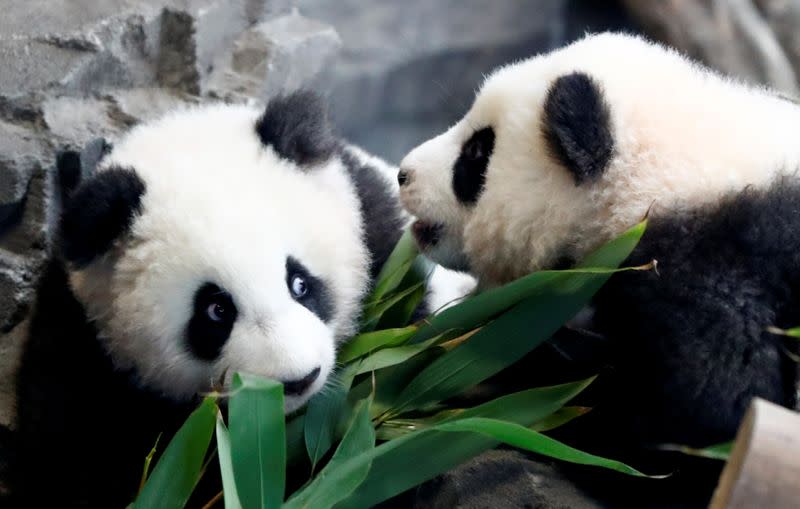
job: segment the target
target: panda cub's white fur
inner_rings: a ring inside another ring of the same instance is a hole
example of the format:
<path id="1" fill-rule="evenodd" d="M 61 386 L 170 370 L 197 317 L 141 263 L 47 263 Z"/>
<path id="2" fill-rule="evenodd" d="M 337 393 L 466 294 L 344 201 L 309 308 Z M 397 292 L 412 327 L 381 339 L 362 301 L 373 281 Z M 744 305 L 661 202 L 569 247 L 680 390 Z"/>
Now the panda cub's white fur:
<path id="1" fill-rule="evenodd" d="M 162 433 L 167 443 L 206 392 L 227 389 L 234 373 L 241 372 L 282 381 L 286 413 L 298 409 L 326 384 L 334 368 L 337 345 L 358 330 L 362 300 L 409 222 L 399 203 L 393 167 L 333 136 L 321 97 L 300 91 L 272 99 L 265 108 L 220 104 L 186 108 L 132 129 L 102 158 L 67 151 L 56 163 L 65 198 L 53 253 L 38 284 L 36 304 L 18 376 L 18 441 L 14 493 L 20 507 L 123 507 L 135 497 L 142 461 Z M 428 295 L 430 301 L 458 287 L 439 277 L 432 282 L 443 290 Z M 84 168 L 97 168 L 74 187 L 68 186 Z M 43 479 L 41 464 L 49 465 Z"/>
<path id="2" fill-rule="evenodd" d="M 551 265 L 563 254 L 577 259 L 641 219 L 652 205 L 654 212 L 715 202 L 727 191 L 768 185 L 780 171 L 794 171 L 800 161 L 797 130 L 800 125 L 800 109 L 767 89 L 750 87 L 701 67 L 674 51 L 634 36 L 609 33 L 589 36 L 566 47 L 500 68 L 487 77 L 468 113 L 449 130 L 413 149 L 401 163 L 406 179 L 400 196 L 407 209 L 420 220 L 419 230 L 436 229 L 437 243 L 421 243 L 428 254 L 443 265 L 473 271 L 489 287 Z M 613 149 L 607 167 L 591 186 L 580 186 L 557 158 L 542 131 L 545 102 L 556 78 L 576 72 L 588 75 L 598 87 L 609 109 Z M 494 143 L 479 200 L 465 206 L 453 193 L 453 168 L 470 136 L 489 125 L 494 129 Z"/>
<path id="3" fill-rule="evenodd" d="M 261 145 L 254 127 L 261 112 L 250 107 L 222 105 L 187 109 L 132 130 L 103 161 L 99 171 L 114 167 L 133 168 L 147 187 L 141 202 L 142 213 L 118 248 L 100 261 L 71 273 L 72 288 L 98 325 L 112 359 L 124 368 L 135 368 L 144 385 L 177 397 L 188 397 L 209 388 L 210 381 L 219 381 L 239 370 L 281 380 L 296 380 L 320 366 L 320 376 L 302 397 L 287 396 L 287 411 L 295 408 L 323 385 L 334 365 L 335 343 L 353 333 L 361 298 L 368 285 L 368 253 L 361 239 L 363 229 L 357 195 L 340 159 L 334 158 L 306 171 Z M 191 312 L 192 293 L 205 281 L 212 281 L 234 296 L 239 316 L 219 357 L 212 362 L 195 358 L 180 340 Z M 327 324 L 293 299 L 284 284 L 287 255 L 300 259 L 312 274 L 323 275 L 336 311 Z"/>

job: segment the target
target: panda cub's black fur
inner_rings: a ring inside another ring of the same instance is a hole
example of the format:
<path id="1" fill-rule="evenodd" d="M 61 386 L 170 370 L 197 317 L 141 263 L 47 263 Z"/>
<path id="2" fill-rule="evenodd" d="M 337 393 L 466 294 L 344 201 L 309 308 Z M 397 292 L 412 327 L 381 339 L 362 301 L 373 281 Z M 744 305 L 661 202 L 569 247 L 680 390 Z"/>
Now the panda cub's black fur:
<path id="1" fill-rule="evenodd" d="M 93 175 L 85 176 L 77 153 L 59 157 L 58 167 L 68 187 L 54 254 L 41 278 L 18 376 L 18 410 L 12 502 L 15 507 L 125 507 L 135 497 L 146 456 L 158 439 L 158 454 L 198 403 L 201 394 L 236 369 L 281 379 L 292 411 L 323 385 L 333 363 L 334 346 L 356 328 L 359 306 L 351 300 L 364 294 L 402 233 L 404 217 L 389 179 L 380 177 L 363 153 L 332 137 L 321 99 L 304 92 L 273 100 L 261 116 L 243 107 L 215 106 L 183 112 L 137 128 L 110 152 Z M 156 169 L 130 163 L 139 157 L 131 147 L 146 146 L 171 129 L 198 129 L 198 137 L 217 128 L 216 123 L 251 127 L 237 132 L 219 124 L 222 147 L 197 146 L 198 159 L 192 159 L 192 144 L 160 147 L 167 152 Z M 243 167 L 218 168 L 227 180 L 203 173 L 206 163 L 215 172 L 211 159 L 224 156 L 234 142 L 249 151 Z M 336 234 L 314 228 L 313 217 L 298 216 L 296 207 L 318 207 L 313 213 L 353 218 Z M 177 309 L 170 306 L 176 301 L 146 286 L 159 284 L 170 276 L 188 287 L 175 294 L 188 296 Z M 265 197 L 245 179 L 291 188 L 292 205 Z M 259 227 L 270 213 L 282 220 L 307 247 L 285 242 L 282 233 Z M 184 171 L 185 163 L 170 167 L 173 158 L 194 162 L 184 188 L 169 189 L 165 174 Z M 235 223 L 213 222 L 221 216 L 235 218 L 238 210 L 263 211 L 264 216 L 238 218 L 255 226 L 255 231 L 240 230 Z M 308 352 L 292 354 L 292 349 L 316 337 L 327 353 L 317 361 L 308 361 Z M 269 354 L 255 364 L 242 367 L 256 349 L 278 342 L 286 358 Z M 211 195 L 226 188 L 243 186 L 242 201 L 220 202 Z M 330 273 L 321 268 L 320 257 L 340 256 L 355 253 Z M 153 360 L 165 363 L 161 371 L 151 372 L 147 361 L 135 357 L 135 352 L 153 353 Z M 189 505 L 206 503 L 218 491 L 213 485 L 200 491 Z M 139 278 L 172 263 L 186 273 L 163 272 L 153 279 Z M 362 285 L 345 296 L 335 282 L 344 279 Z M 167 298 L 151 314 L 137 315 L 139 308 Z M 178 336 L 158 335 L 164 326 L 174 326 Z M 268 266 L 281 277 L 264 281 Z M 243 343 L 254 342 L 243 353 L 231 356 Z M 114 330 L 125 330 L 125 338 L 108 336 Z M 143 296 L 132 305 L 128 299 L 138 291 Z M 204 244 L 204 234 L 214 236 L 214 243 Z M 353 198 L 330 195 L 343 190 Z M 196 370 L 207 370 L 209 374 L 193 377 Z M 114 322 L 118 313 L 130 321 Z M 170 203 L 156 201 L 158 196 L 168 197 Z M 162 347 L 163 353 L 146 351 Z"/>

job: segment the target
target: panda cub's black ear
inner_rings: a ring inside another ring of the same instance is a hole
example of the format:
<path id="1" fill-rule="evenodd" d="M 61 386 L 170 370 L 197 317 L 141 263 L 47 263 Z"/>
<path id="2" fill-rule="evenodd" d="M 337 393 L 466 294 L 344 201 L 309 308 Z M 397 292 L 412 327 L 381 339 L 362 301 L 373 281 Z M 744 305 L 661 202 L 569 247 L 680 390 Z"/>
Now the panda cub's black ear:
<path id="1" fill-rule="evenodd" d="M 59 151 L 56 156 L 56 168 L 59 185 L 64 201 L 72 193 L 83 180 L 94 173 L 102 158 L 110 152 L 112 146 L 105 138 L 96 138 L 85 145 L 80 152 L 69 148 Z"/>
<path id="2" fill-rule="evenodd" d="M 114 241 L 129 230 L 134 218 L 141 210 L 141 199 L 145 191 L 145 184 L 132 169 L 111 168 L 98 173 L 81 183 L 69 198 L 62 213 L 59 229 L 61 253 L 65 260 L 79 267 L 84 266 L 110 249 Z"/>
<path id="3" fill-rule="evenodd" d="M 614 147 L 609 109 L 599 85 L 588 75 L 579 71 L 558 77 L 548 90 L 544 105 L 542 120 L 543 133 L 552 155 L 572 173 L 577 185 L 596 179 L 603 173 L 612 158 Z"/>
<path id="4" fill-rule="evenodd" d="M 328 121 L 325 101 L 318 94 L 305 90 L 301 90 L 285 96 L 278 97 L 269 102 L 264 113 L 256 123 L 256 132 L 264 145 L 269 146 L 280 156 L 302 166 L 310 165 L 329 159 L 335 152 L 337 145 Z"/>

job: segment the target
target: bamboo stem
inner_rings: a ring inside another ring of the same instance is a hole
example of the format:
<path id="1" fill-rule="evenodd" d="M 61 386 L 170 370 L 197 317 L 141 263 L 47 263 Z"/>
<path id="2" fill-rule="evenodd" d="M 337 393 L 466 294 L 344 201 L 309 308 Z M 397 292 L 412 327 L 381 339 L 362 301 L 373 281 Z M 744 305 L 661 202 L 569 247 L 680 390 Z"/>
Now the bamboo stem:
<path id="1" fill-rule="evenodd" d="M 761 399 L 755 399 L 752 404 L 739 430 L 731 456 L 723 472 L 709 509 L 750 509 L 759 508 L 784 509 L 800 507 L 800 414 Z"/>

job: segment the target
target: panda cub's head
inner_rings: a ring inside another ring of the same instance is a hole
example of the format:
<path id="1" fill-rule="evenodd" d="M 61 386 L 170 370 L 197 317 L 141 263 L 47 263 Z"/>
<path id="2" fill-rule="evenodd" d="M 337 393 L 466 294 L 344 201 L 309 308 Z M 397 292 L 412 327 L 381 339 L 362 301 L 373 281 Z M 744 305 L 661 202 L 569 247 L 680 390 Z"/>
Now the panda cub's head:
<path id="1" fill-rule="evenodd" d="M 500 68 L 487 77 L 468 113 L 449 130 L 413 149 L 401 163 L 398 176 L 401 202 L 416 219 L 412 227 L 420 248 L 435 261 L 447 267 L 476 274 L 484 287 L 502 284 L 536 270 L 576 261 L 642 219 L 653 204 L 667 208 L 680 204 L 695 205 L 714 201 L 727 190 L 763 184 L 774 177 L 773 168 L 797 166 L 799 150 L 794 135 L 800 109 L 764 90 L 749 88 L 724 78 L 663 47 L 629 35 L 606 33 L 587 37 L 561 49 Z"/>
<path id="2" fill-rule="evenodd" d="M 354 331 L 361 297 L 368 284 L 369 256 L 364 243 L 359 204 L 353 185 L 338 155 L 338 143 L 328 131 L 322 102 L 310 94 L 300 93 L 270 102 L 265 111 L 243 106 L 217 105 L 191 108 L 131 130 L 102 161 L 97 173 L 81 184 L 71 197 L 61 222 L 61 252 L 67 263 L 72 290 L 98 329 L 98 337 L 118 368 L 132 371 L 141 385 L 176 399 L 188 398 L 227 382 L 236 370 L 265 376 L 284 382 L 287 412 L 297 408 L 323 386 L 334 365 L 336 343 Z"/>

